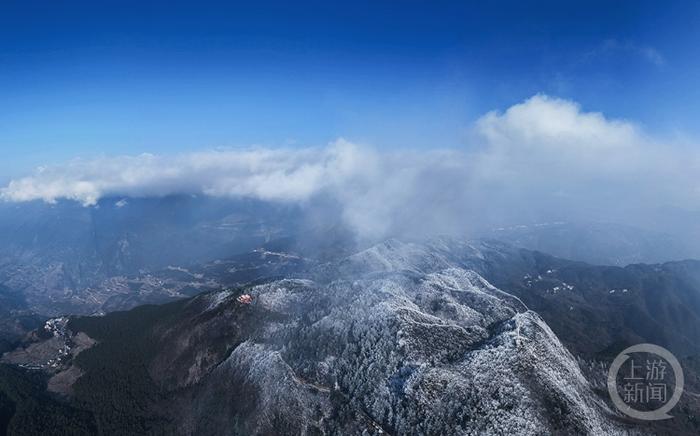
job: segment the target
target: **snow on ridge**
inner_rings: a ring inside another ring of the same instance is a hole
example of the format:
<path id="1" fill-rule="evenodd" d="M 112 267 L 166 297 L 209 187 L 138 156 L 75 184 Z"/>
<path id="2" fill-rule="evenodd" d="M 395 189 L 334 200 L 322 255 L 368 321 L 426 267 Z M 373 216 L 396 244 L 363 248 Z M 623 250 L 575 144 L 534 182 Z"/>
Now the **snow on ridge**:
<path id="1" fill-rule="evenodd" d="M 320 270 L 318 280 L 284 279 L 247 288 L 258 308 L 286 316 L 271 318 L 256 330 L 256 343 L 248 342 L 230 355 L 232 365 L 220 365 L 221 381 L 240 376 L 261 392 L 264 407 L 256 423 L 266 419 L 266 410 L 282 410 L 294 405 L 284 416 L 298 417 L 303 427 L 308 410 L 322 410 L 330 418 L 331 405 L 326 402 L 329 391 L 337 390 L 340 395 L 353 396 L 354 403 L 363 405 L 369 417 L 380 423 L 393 423 L 381 417 L 394 416 L 392 432 L 400 435 L 411 430 L 431 434 L 540 434 L 564 428 L 594 434 L 615 434 L 618 430 L 606 417 L 608 410 L 595 396 L 574 360 L 545 322 L 515 297 L 495 287 L 460 260 L 474 252 L 450 254 L 451 246 L 439 249 L 391 240 L 365 250 Z M 281 386 L 304 403 L 277 400 Z M 563 416 L 551 413 L 550 403 L 561 404 L 573 413 Z M 414 429 L 414 416 L 431 416 Z M 285 338 L 282 350 L 275 347 L 278 338 Z M 463 428 L 450 427 L 456 421 L 465 423 Z M 313 354 L 296 353 L 313 348 Z M 296 374 L 291 368 L 308 368 Z M 459 244 L 460 249 L 468 250 L 468 244 Z M 303 334 L 299 334 L 299 324 L 304 324 Z"/>
<path id="2" fill-rule="evenodd" d="M 413 243 L 405 243 L 394 239 L 390 239 L 347 257 L 343 263 L 349 265 L 363 272 L 386 272 L 401 271 L 428 272 L 454 266 L 443 254 L 424 245 Z"/>
<path id="3" fill-rule="evenodd" d="M 209 295 L 209 302 L 206 311 L 214 310 L 226 301 L 234 294 L 231 290 L 223 290 L 225 291 L 220 291 Z"/>

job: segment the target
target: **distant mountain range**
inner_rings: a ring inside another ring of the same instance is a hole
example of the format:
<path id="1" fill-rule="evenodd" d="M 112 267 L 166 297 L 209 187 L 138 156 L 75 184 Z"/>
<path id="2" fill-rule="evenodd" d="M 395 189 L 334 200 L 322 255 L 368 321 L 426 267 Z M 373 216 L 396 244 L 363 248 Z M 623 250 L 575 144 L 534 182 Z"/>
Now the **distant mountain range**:
<path id="1" fill-rule="evenodd" d="M 554 222 L 525 225 L 518 225 L 497 228 L 485 233 L 484 237 L 500 240 L 516 246 L 546 253 L 566 259 L 579 260 L 593 264 L 621 266 L 637 263 L 660 263 L 670 261 L 692 259 L 700 259 L 700 250 L 697 238 L 684 233 L 674 234 L 667 232 L 650 230 L 628 225 L 596 222 Z"/>
<path id="2" fill-rule="evenodd" d="M 66 313 L 96 313 L 192 295 L 200 288 L 163 289 L 148 276 L 168 268 L 189 269 L 208 262 L 226 259 L 264 246 L 269 251 L 291 251 L 316 259 L 335 258 L 381 241 L 364 240 L 360 243 L 350 229 L 338 223 L 319 228 L 317 216 L 305 208 L 248 200 L 234 200 L 187 196 L 174 196 L 162 198 L 120 198 L 102 199 L 95 207 L 85 207 L 72 201 L 61 201 L 51 205 L 41 202 L 19 203 L 0 203 L 0 285 L 20 294 L 30 309 L 43 315 L 54 316 Z M 596 264 L 623 266 L 633 263 L 654 263 L 700 257 L 692 241 L 634 227 L 599 223 L 552 223 L 524 226 L 511 226 L 480 233 L 480 237 L 500 240 L 515 246 L 543 252 L 559 257 Z"/>
<path id="3" fill-rule="evenodd" d="M 268 241 L 298 233 L 299 212 L 293 208 L 252 201 L 219 200 L 202 197 L 179 196 L 156 199 L 104 199 L 96 207 L 85 207 L 75 202 L 63 201 L 53 204 L 37 202 L 16 204 L 10 203 L 0 204 L 0 284 L 14 290 L 21 290 L 29 304 L 40 313 L 50 315 L 64 313 L 83 313 L 91 307 L 81 303 L 83 290 L 100 286 L 104 280 L 115 277 L 137 275 L 167 267 L 194 264 L 249 251 Z"/>

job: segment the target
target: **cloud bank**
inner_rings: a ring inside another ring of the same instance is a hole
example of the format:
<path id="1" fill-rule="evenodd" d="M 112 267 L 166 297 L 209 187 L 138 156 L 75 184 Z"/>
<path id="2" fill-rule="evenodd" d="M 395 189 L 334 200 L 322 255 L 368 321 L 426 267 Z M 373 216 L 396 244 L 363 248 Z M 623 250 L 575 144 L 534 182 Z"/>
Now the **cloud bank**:
<path id="1" fill-rule="evenodd" d="M 89 206 L 108 196 L 140 197 L 191 194 L 221 197 L 247 197 L 268 201 L 312 204 L 319 198 L 330 198 L 340 206 L 343 221 L 366 237 L 379 237 L 399 233 L 445 233 L 466 232 L 468 228 L 547 219 L 601 219 L 618 217 L 627 221 L 649 209 L 670 205 L 695 209 L 700 191 L 700 154 L 645 135 L 640 127 L 628 121 L 608 119 L 600 113 L 584 112 L 575 102 L 537 95 L 502 112 L 489 112 L 474 122 L 472 142 L 462 149 L 438 149 L 419 151 L 382 151 L 340 139 L 323 148 L 220 150 L 168 156 L 148 154 L 73 161 L 37 169 L 32 175 L 12 181 L 0 191 L 1 199 L 17 202 L 37 200 L 52 202 L 62 199 L 74 200 Z"/>

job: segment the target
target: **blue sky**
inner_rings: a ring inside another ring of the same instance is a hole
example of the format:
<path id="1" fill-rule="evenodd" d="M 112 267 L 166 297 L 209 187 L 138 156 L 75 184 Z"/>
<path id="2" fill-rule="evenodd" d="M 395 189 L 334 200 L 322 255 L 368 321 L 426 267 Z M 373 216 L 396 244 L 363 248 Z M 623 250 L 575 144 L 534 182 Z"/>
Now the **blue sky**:
<path id="1" fill-rule="evenodd" d="M 275 2 L 258 1 L 243 5 L 222 2 L 2 1 L 0 11 L 0 179 L 27 172 L 31 167 L 81 156 L 178 152 L 209 148 L 257 144 L 267 146 L 322 145 L 341 136 L 382 148 L 464 147 L 471 123 L 490 109 L 503 110 L 535 94 L 544 93 L 580 103 L 584 109 L 638 122 L 657 135 L 698 135 L 700 57 L 700 2 L 591 1 L 433 2 Z"/>

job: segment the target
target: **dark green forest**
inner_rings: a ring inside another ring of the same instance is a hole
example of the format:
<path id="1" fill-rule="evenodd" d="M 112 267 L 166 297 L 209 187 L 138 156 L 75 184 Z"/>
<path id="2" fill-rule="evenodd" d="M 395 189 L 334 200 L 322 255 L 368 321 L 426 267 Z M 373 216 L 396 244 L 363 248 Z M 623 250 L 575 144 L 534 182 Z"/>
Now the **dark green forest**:
<path id="1" fill-rule="evenodd" d="M 42 373 L 0 364 L 0 435 L 77 435 L 100 434 L 172 434 L 166 409 L 162 410 L 158 407 L 165 395 L 148 375 L 147 364 L 157 348 L 150 331 L 154 325 L 179 312 L 184 301 L 160 306 L 143 306 L 129 312 L 116 312 L 103 317 L 80 317 L 71 320 L 71 330 L 83 331 L 98 341 L 97 345 L 81 353 L 74 362 L 86 373 L 74 384 L 74 395 L 68 400 L 54 396 L 46 392 L 47 377 Z"/>

